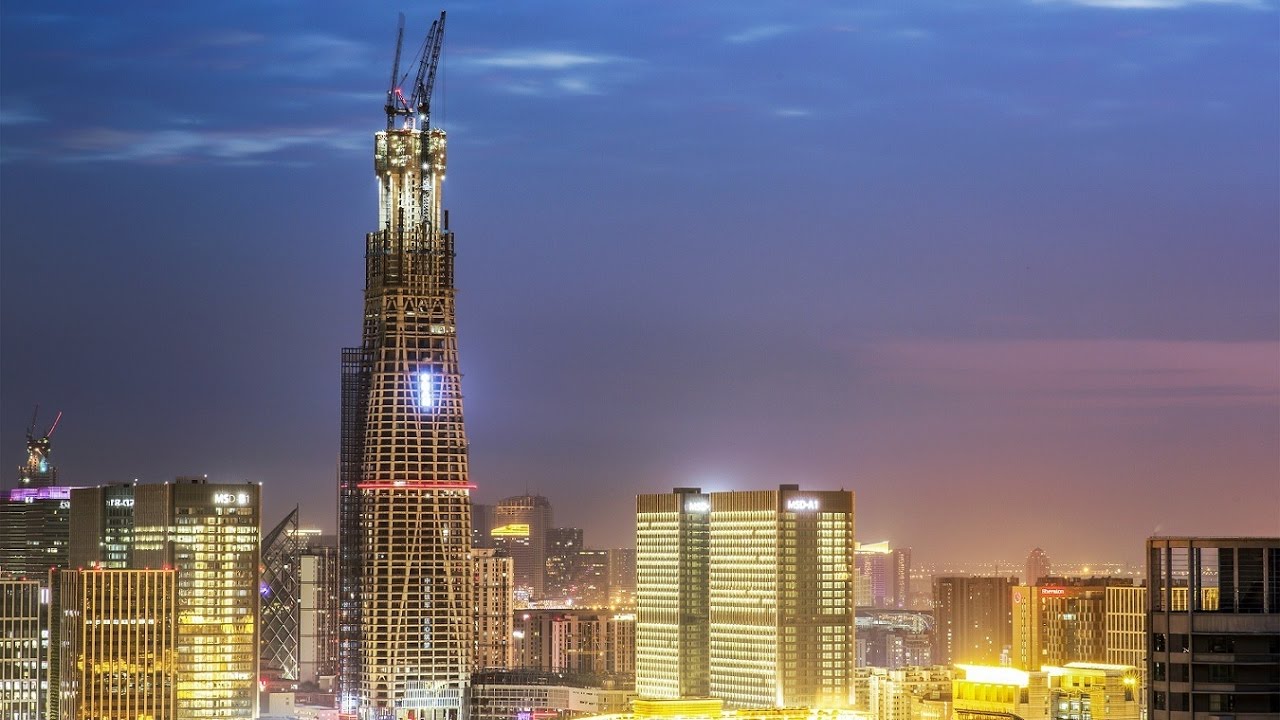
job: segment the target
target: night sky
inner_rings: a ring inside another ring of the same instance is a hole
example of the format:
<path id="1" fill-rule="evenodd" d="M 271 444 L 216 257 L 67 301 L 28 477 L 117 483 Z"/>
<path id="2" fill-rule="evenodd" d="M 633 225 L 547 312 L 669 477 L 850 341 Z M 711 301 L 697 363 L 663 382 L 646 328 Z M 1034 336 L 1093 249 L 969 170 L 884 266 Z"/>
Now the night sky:
<path id="1" fill-rule="evenodd" d="M 985 0 L 700 3 L 612 1 L 451 3 L 435 111 L 451 138 L 445 201 L 456 235 L 459 332 L 473 477 L 481 502 L 533 490 L 551 497 L 558 524 L 585 527 L 588 546 L 631 545 L 634 494 L 690 485 L 716 490 L 796 484 L 857 491 L 859 539 L 914 546 L 916 562 L 1022 558 L 1038 544 L 1056 560 L 1137 560 L 1148 534 L 1280 533 L 1280 10 L 1265 0 Z M 267 526 L 300 502 L 304 523 L 335 527 L 340 347 L 359 343 L 364 234 L 377 224 L 371 136 L 383 126 L 397 5 L 309 2 L 50 3 L 7 0 L 0 11 L 0 472 L 13 485 L 32 406 L 39 402 L 44 426 L 62 409 L 53 452 L 65 484 L 166 480 L 182 473 L 265 483 Z M 406 44 L 415 50 L 437 8 L 411 6 Z"/>

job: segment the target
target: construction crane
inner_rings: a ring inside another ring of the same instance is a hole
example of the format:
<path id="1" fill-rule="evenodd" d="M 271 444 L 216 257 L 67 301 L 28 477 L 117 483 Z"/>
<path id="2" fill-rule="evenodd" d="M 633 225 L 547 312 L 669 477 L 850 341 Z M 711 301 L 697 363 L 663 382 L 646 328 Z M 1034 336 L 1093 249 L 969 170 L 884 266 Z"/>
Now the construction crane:
<path id="1" fill-rule="evenodd" d="M 400 75 L 400 68 L 404 30 L 404 15 L 400 14 L 395 54 L 385 109 L 387 114 L 387 130 L 394 129 L 396 118 L 405 118 L 405 129 L 417 128 L 426 131 L 430 130 L 430 103 L 443 42 L 446 14 L 443 10 L 438 19 L 432 22 L 423 44 L 416 59 L 418 63 L 417 73 L 408 96 L 405 95 L 403 85 L 409 74 Z"/>

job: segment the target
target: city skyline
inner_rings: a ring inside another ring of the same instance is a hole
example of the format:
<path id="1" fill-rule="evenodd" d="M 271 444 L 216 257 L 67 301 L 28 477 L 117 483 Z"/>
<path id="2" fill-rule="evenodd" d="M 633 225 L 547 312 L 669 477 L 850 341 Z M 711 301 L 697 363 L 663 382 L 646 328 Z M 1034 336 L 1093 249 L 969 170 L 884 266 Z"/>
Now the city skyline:
<path id="1" fill-rule="evenodd" d="M 710 492 L 799 485 L 858 493 L 860 537 L 911 547 L 923 565 L 981 556 L 1017 560 L 1037 545 L 1061 560 L 1136 561 L 1149 534 L 1277 534 L 1280 275 L 1276 7 L 1270 2 L 1062 0 L 977 7 L 946 4 L 718 8 L 465 5 L 451 10 L 437 116 L 451 135 L 461 349 L 476 500 L 489 503 L 527 491 L 549 496 L 564 525 L 583 526 L 588 547 L 630 547 L 633 496 L 692 484 Z M 335 531 L 339 350 L 358 332 L 362 241 L 374 196 L 367 165 L 392 49 L 394 6 L 307 13 L 287 3 L 249 14 L 243 6 L 103 9 L 3 7 L 0 204 L 3 367 L 0 373 L 0 486 L 13 487 L 32 404 L 66 413 L 54 443 L 60 484 L 80 486 L 208 473 L 213 482 L 263 481 L 264 516 L 272 521 L 300 502 L 303 522 Z M 1090 498 L 1091 528 L 1070 520 L 1083 496 Z M 415 39 L 431 18 L 415 10 L 407 36 Z"/>

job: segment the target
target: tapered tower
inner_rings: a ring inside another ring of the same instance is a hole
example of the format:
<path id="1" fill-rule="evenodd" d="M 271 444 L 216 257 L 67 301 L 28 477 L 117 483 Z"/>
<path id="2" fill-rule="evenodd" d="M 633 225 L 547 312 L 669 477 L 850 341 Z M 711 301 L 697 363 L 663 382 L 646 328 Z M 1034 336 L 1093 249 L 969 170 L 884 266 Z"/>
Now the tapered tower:
<path id="1" fill-rule="evenodd" d="M 409 97 L 399 88 L 399 41 L 386 108 L 388 128 L 375 136 L 374 163 L 379 189 L 378 229 L 366 236 L 363 344 L 343 350 L 342 441 L 339 474 L 342 592 L 340 649 L 342 709 L 368 720 L 434 718 L 455 720 L 461 715 L 472 654 L 471 522 L 467 460 L 456 336 L 453 237 L 440 201 L 446 166 L 446 133 L 430 124 L 430 94 L 445 27 L 443 12 L 428 34 Z"/>

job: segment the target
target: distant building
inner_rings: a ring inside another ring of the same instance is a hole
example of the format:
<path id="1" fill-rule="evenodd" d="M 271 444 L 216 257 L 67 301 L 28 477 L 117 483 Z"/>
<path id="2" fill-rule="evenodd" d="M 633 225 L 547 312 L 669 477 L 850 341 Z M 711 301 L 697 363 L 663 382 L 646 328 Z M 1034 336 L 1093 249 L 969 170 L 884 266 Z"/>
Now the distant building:
<path id="1" fill-rule="evenodd" d="M 47 669 L 44 665 L 47 650 L 45 644 L 47 601 L 43 598 L 46 592 L 38 580 L 0 579 L 0 718 L 18 720 L 38 720 L 42 718 L 48 684 Z"/>
<path id="2" fill-rule="evenodd" d="M 69 557 L 69 535 L 70 487 L 41 485 L 37 486 L 22 486 L 6 491 L 0 491 L 0 575 L 16 578 L 25 578 L 45 582 L 50 568 L 67 568 Z"/>
<path id="3" fill-rule="evenodd" d="M 804 491 L 797 485 L 783 485 L 774 490 L 702 494 L 696 489 L 679 489 L 669 494 L 639 496 L 637 502 L 637 691 L 649 698 L 692 696 L 680 686 L 701 676 L 699 645 L 706 647 L 707 696 L 723 699 L 727 707 L 801 706 L 833 708 L 847 706 L 855 660 L 855 605 L 850 574 L 854 564 L 854 497 L 848 491 Z"/>
<path id="4" fill-rule="evenodd" d="M 626 712 L 635 696 L 629 678 L 614 678 L 609 676 L 523 669 L 519 670 L 487 670 L 473 674 L 469 702 L 469 720 L 536 720 L 550 718 L 565 718 L 596 714 L 613 714 Z"/>
<path id="5" fill-rule="evenodd" d="M 891 548 L 887 541 L 873 543 L 858 543 L 855 558 L 857 607 L 892 608 L 908 608 L 910 604 L 910 548 Z"/>
<path id="6" fill-rule="evenodd" d="M 490 533 L 493 547 L 504 549 L 514 561 L 517 592 L 525 594 L 531 600 L 544 598 L 546 571 L 546 547 L 547 531 L 552 527 L 552 507 L 546 497 L 526 495 L 506 498 L 499 502 L 495 509 L 493 527 Z"/>
<path id="7" fill-rule="evenodd" d="M 1106 663 L 1137 667 L 1139 676 L 1138 685 L 1142 690 L 1139 696 L 1139 702 L 1145 716 L 1148 683 L 1147 678 L 1147 644 L 1146 629 L 1147 589 L 1143 586 L 1107 586 L 1105 605 Z"/>
<path id="8" fill-rule="evenodd" d="M 301 576 L 300 578 L 302 541 L 298 532 L 298 508 L 294 507 L 273 529 L 264 534 L 261 543 L 261 575 L 259 584 L 261 649 L 260 672 L 266 677 L 299 681 Z"/>
<path id="9" fill-rule="evenodd" d="M 1030 552 L 1026 562 L 1025 574 L 1023 580 L 1026 586 L 1034 586 L 1039 584 L 1042 579 L 1051 576 L 1051 565 L 1049 556 L 1045 551 L 1037 547 Z"/>
<path id="10" fill-rule="evenodd" d="M 59 716 L 71 720 L 83 718 L 148 718 L 154 720 L 176 719 L 177 599 L 177 572 L 172 569 L 133 570 L 127 569 L 68 570 L 62 574 L 60 597 L 60 671 Z"/>
<path id="11" fill-rule="evenodd" d="M 608 580 L 609 596 L 609 605 L 616 610 L 634 609 L 635 605 L 636 583 L 636 550 L 628 548 L 621 548 L 608 550 L 609 576 Z"/>
<path id="12" fill-rule="evenodd" d="M 1147 622 L 1149 696 L 1147 709 L 1150 720 L 1179 720 L 1220 717 L 1243 719 L 1280 717 L 1280 568 L 1280 538 L 1180 537 L 1151 537 L 1146 542 L 1149 611 Z"/>
<path id="13" fill-rule="evenodd" d="M 513 619 L 512 642 L 513 666 L 521 668 L 598 675 L 604 674 L 630 677 L 635 674 L 635 615 L 586 608 L 532 609 L 517 610 Z"/>
<path id="14" fill-rule="evenodd" d="M 1091 578 L 1087 579 L 1042 577 L 1039 586 L 1016 586 L 1012 588 L 1012 665 L 1025 670 L 1037 670 L 1044 665 L 1062 666 L 1072 662 L 1088 662 L 1101 663 L 1107 661 L 1106 614 L 1107 591 L 1110 586 L 1132 586 L 1132 581 L 1113 578 Z"/>
<path id="15" fill-rule="evenodd" d="M 499 550 L 478 548 L 473 550 L 474 568 L 475 626 L 475 647 L 473 665 L 475 671 L 493 668 L 503 669 L 512 667 L 512 645 L 514 598 L 514 567 L 512 559 Z"/>
<path id="16" fill-rule="evenodd" d="M 1017 577 L 973 577 L 951 576 L 933 578 L 936 625 L 934 633 L 933 663 L 947 665 L 962 663 L 994 665 L 1009 664 L 1012 641 L 1011 589 L 1017 585 Z"/>
<path id="17" fill-rule="evenodd" d="M 472 546 L 478 548 L 493 548 L 491 533 L 494 526 L 495 506 L 490 504 L 483 504 L 471 502 L 472 524 Z"/>
<path id="18" fill-rule="evenodd" d="M 339 598 L 337 537 L 300 528 L 301 547 L 299 559 L 299 680 L 305 683 L 321 683 L 323 679 L 335 677 L 337 672 Z"/>
<path id="19" fill-rule="evenodd" d="M 922 666 L 896 669 L 868 668 L 857 670 L 854 697 L 851 708 L 864 714 L 870 720 L 921 720 L 922 711 L 935 710 L 940 716 L 950 704 L 953 675 L 952 668 L 940 666 Z M 949 714 L 936 720 L 949 720 Z"/>
<path id="20" fill-rule="evenodd" d="M 895 548 L 892 552 L 890 602 L 891 607 L 899 609 L 909 609 L 911 605 L 911 590 L 910 586 L 911 574 L 911 547 L 905 548 Z"/>
<path id="21" fill-rule="evenodd" d="M 1088 663 L 1072 663 L 1062 667 L 1046 666 L 1037 672 L 997 666 L 957 665 L 958 677 L 952 682 L 953 720 L 1084 720 L 1088 718 L 1105 718 L 1109 720 L 1140 720 L 1136 667 Z"/>
<path id="22" fill-rule="evenodd" d="M 544 597 L 561 601 L 572 597 L 574 590 L 574 567 L 577 554 L 583 550 L 583 530 L 579 528 L 549 528 L 546 534 L 546 549 Z"/>
<path id="23" fill-rule="evenodd" d="M 608 607 L 609 600 L 610 550 L 587 550 L 579 550 L 574 556 L 572 563 L 572 579 L 570 596 L 574 604 L 589 607 Z"/>

